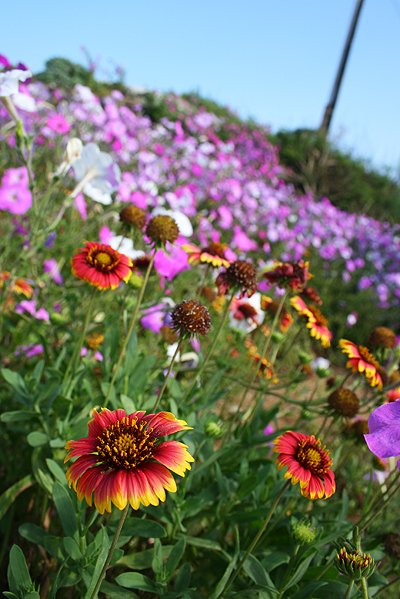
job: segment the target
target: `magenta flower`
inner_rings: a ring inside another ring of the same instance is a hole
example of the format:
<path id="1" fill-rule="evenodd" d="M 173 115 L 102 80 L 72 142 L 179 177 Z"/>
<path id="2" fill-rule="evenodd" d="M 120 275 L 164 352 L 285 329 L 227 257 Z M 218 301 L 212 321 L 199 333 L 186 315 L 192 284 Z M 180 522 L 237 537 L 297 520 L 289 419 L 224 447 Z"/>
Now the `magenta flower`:
<path id="1" fill-rule="evenodd" d="M 14 355 L 17 357 L 23 354 L 28 358 L 34 357 L 43 353 L 44 353 L 44 348 L 42 344 L 28 344 L 30 345 L 25 345 L 17 346 Z"/>
<path id="2" fill-rule="evenodd" d="M 168 253 L 161 249 L 156 252 L 154 264 L 155 269 L 161 277 L 165 277 L 169 281 L 173 279 L 179 273 L 189 268 L 188 257 L 186 252 L 177 246 L 170 246 Z"/>
<path id="3" fill-rule="evenodd" d="M 28 177 L 26 167 L 19 168 L 6 170 L 3 176 L 0 191 L 0 210 L 4 210 L 13 214 L 24 214 L 31 208 L 32 202 L 32 197 L 28 187 Z"/>
<path id="4" fill-rule="evenodd" d="M 38 309 L 36 307 L 36 300 L 24 300 L 15 306 L 15 312 L 19 314 L 27 313 L 29 314 L 38 320 L 42 320 L 48 322 L 49 320 L 49 314 L 46 309 L 42 307 Z"/>
<path id="5" fill-rule="evenodd" d="M 56 284 L 61 285 L 63 282 L 63 278 L 60 272 L 57 262 L 54 258 L 50 258 L 52 259 L 45 260 L 43 264 L 44 273 L 45 272 L 49 274 Z"/>
<path id="6" fill-rule="evenodd" d="M 371 452 L 381 458 L 386 458 L 396 456 L 400 456 L 400 400 L 383 405 L 374 410 L 370 416 L 368 421 L 369 433 L 364 435 L 367 444 Z M 400 461 L 398 465 L 400 470 Z"/>
<path id="7" fill-rule="evenodd" d="M 48 117 L 46 123 L 48 128 L 58 134 L 63 135 L 69 132 L 71 128 L 70 124 L 67 121 L 63 115 L 58 113 L 55 113 Z"/>

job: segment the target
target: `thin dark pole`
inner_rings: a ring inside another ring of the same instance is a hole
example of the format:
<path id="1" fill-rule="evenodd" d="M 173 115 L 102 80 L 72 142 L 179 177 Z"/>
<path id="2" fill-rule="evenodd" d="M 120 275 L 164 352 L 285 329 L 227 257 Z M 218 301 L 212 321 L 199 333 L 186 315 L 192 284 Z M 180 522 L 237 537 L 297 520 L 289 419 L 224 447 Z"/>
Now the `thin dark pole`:
<path id="1" fill-rule="evenodd" d="M 336 76 L 329 101 L 326 107 L 320 129 L 321 132 L 326 135 L 329 129 L 340 88 L 350 51 L 354 36 L 364 0 L 357 0 L 355 8 L 345 44 Z"/>

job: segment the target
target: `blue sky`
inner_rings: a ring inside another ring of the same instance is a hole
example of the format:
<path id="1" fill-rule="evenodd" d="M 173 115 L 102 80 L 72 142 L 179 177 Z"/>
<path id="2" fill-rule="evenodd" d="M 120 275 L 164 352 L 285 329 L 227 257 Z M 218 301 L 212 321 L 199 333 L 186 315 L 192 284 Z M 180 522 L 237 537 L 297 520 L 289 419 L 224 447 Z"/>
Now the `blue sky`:
<path id="1" fill-rule="evenodd" d="M 156 0 L 70 0 L 66 2 L 19 0 L 17 18 L 14 3 L 8 2 L 2 6 L 2 21 L 9 25 L 2 28 L 0 53 L 6 54 L 12 61 L 23 61 L 35 71 L 42 69 L 47 58 L 62 56 L 82 63 L 85 59 L 80 47 L 85 46 L 94 58 L 100 58 L 103 74 L 117 64 L 125 68 L 127 84 L 165 91 L 172 90 L 179 92 L 195 91 L 228 105 L 244 117 L 250 116 L 276 130 L 280 128 L 317 127 L 320 123 L 330 92 L 356 0 Z M 365 0 L 356 35 L 331 128 L 331 137 L 343 147 L 381 167 L 388 166 L 397 174 L 400 170 L 400 127 L 399 123 L 400 89 L 399 68 L 400 46 L 400 0 Z"/>

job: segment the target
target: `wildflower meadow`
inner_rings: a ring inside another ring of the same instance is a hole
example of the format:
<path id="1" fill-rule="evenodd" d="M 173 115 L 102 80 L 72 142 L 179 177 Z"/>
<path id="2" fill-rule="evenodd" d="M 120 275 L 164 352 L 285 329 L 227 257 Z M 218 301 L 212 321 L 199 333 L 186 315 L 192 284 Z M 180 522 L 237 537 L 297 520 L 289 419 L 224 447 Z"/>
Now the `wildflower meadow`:
<path id="1" fill-rule="evenodd" d="M 61 79 L 49 68 L 46 77 L 35 77 L 24 64 L 15 65 L 0 55 L 0 281 L 1 381 L 0 531 L 1 591 L 10 599 L 58 598 L 279 599 L 398 597 L 400 592 L 400 538 L 398 520 L 400 433 L 400 343 L 398 324 L 400 289 L 400 226 L 337 208 L 329 199 L 295 191 L 266 128 L 242 121 L 227 110 L 214 111 L 198 97 L 144 93 L 119 84 Z"/>

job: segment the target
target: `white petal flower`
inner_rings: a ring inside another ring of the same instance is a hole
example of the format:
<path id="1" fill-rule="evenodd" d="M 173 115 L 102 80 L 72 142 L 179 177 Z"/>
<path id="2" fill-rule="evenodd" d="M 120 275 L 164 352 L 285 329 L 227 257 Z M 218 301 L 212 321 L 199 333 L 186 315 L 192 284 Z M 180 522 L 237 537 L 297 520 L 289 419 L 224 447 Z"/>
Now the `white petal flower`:
<path id="1" fill-rule="evenodd" d="M 238 331 L 246 334 L 251 332 L 257 328 L 264 321 L 264 313 L 261 309 L 261 293 L 256 292 L 249 298 L 233 299 L 230 308 L 229 319 L 229 323 L 231 327 Z"/>
<path id="2" fill-rule="evenodd" d="M 96 201 L 106 205 L 112 203 L 111 193 L 116 190 L 120 181 L 120 169 L 110 154 L 100 151 L 99 147 L 94 143 L 90 143 L 84 146 L 79 157 L 73 164 L 74 176 L 80 182 L 70 196 L 75 197 L 81 191 Z"/>
<path id="3" fill-rule="evenodd" d="M 7 97 L 18 92 L 18 85 L 19 81 L 24 81 L 32 76 L 32 72 L 28 70 L 16 69 L 11 70 L 0 73 L 0 97 Z"/>
<path id="4" fill-rule="evenodd" d="M 111 247 L 116 250 L 127 256 L 133 260 L 143 257 L 145 254 L 145 252 L 141 250 L 138 250 L 134 248 L 132 240 L 121 235 L 119 236 L 113 236 L 108 242 Z"/>

